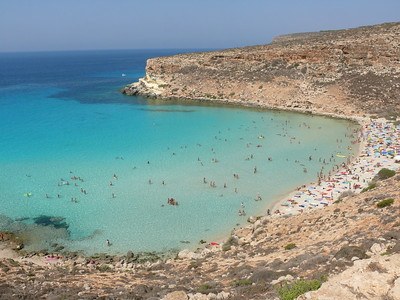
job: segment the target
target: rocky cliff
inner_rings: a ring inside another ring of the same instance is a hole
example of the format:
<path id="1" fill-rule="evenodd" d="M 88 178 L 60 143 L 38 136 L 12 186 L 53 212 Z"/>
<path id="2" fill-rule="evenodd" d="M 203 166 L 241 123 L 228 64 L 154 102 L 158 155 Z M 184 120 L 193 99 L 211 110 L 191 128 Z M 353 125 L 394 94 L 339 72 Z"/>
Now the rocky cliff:
<path id="1" fill-rule="evenodd" d="M 353 29 L 289 35 L 278 37 L 269 45 L 249 47 L 201 53 L 196 53 L 156 58 L 147 60 L 146 76 L 139 81 L 123 89 L 123 93 L 130 95 L 140 94 L 145 96 L 167 99 L 173 98 L 211 100 L 217 100 L 248 105 L 258 105 L 267 107 L 336 114 L 357 115 L 367 114 L 385 116 L 400 114 L 400 23 L 388 23 L 379 25 L 362 27 Z"/>

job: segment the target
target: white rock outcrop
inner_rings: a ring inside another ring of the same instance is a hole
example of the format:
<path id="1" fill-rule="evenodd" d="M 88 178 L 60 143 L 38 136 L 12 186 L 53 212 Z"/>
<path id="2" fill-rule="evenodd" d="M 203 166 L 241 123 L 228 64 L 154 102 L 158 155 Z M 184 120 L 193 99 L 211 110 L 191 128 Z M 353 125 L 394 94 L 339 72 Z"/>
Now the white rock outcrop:
<path id="1" fill-rule="evenodd" d="M 297 298 L 300 300 L 325 300 L 348 299 L 383 299 L 400 300 L 400 254 L 396 254 L 389 256 L 385 256 L 377 255 L 369 259 L 355 261 L 353 266 L 341 273 L 330 278 L 327 282 L 323 283 L 320 289 L 316 291 L 307 293 Z"/>

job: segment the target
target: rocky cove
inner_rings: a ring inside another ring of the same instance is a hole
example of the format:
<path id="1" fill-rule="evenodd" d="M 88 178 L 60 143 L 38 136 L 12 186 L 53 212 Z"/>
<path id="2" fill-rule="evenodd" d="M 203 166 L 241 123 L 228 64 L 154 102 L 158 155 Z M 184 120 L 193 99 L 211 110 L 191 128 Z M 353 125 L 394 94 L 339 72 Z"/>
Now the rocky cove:
<path id="1" fill-rule="evenodd" d="M 51 253 L 23 253 L 23 241 L 17 234 L 3 233 L 1 237 L 0 298 L 104 299 L 279 299 L 285 288 L 295 284 L 314 282 L 321 289 L 303 294 L 302 299 L 377 298 L 400 299 L 399 263 L 400 259 L 400 176 L 398 172 L 389 178 L 376 178 L 373 186 L 358 194 L 347 193 L 327 207 L 295 215 L 249 217 L 247 226 L 233 230 L 231 235 L 221 244 L 206 243 L 194 252 L 186 250 L 163 257 L 155 254 L 143 255 L 128 253 L 123 256 L 109 256 L 102 254 L 87 258 L 77 253 L 63 253 L 62 249 Z M 400 96 L 399 41 L 400 23 L 393 23 L 347 30 L 291 35 L 277 38 L 271 45 L 196 54 L 188 54 L 148 60 L 146 77 L 124 89 L 125 94 L 136 94 L 163 99 L 192 99 L 206 101 L 215 101 L 293 110 L 353 118 L 362 116 L 368 119 L 383 115 L 395 124 L 399 114 Z"/>

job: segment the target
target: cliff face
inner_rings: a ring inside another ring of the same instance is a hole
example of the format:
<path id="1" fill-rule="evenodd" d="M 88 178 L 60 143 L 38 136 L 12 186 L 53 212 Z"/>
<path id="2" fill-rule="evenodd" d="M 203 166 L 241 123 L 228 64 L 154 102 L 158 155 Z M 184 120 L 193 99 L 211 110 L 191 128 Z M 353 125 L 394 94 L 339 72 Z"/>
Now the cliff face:
<path id="1" fill-rule="evenodd" d="M 138 82 L 126 87 L 123 92 L 129 95 L 139 94 L 150 97 L 212 100 L 217 99 L 223 101 L 251 105 L 257 105 L 276 108 L 305 110 L 323 113 L 361 115 L 366 114 L 391 115 L 400 114 L 400 23 L 390 23 L 346 30 L 288 35 L 276 38 L 271 44 L 267 45 L 200 53 L 186 54 L 147 60 L 146 76 Z"/>

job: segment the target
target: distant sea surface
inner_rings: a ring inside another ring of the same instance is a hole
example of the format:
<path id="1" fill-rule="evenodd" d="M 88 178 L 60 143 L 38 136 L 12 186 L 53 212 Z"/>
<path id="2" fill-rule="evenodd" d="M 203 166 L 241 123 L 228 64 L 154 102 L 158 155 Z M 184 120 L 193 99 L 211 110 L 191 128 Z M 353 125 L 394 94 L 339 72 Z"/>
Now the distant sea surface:
<path id="1" fill-rule="evenodd" d="M 121 95 L 119 89 L 143 76 L 147 58 L 186 52 L 190 50 L 131 50 L 124 51 L 47 52 L 37 53 L 0 53 L 0 230 L 12 230 L 25 236 L 27 250 L 54 249 L 61 246 L 70 251 L 80 250 L 88 254 L 103 252 L 116 254 L 128 251 L 165 251 L 170 249 L 195 248 L 201 239 L 211 242 L 228 235 L 232 228 L 245 224 L 248 216 L 263 214 L 272 203 L 299 185 L 315 180 L 322 167 L 326 173 L 335 165 L 346 160 L 335 155 L 351 156 L 349 135 L 355 127 L 347 121 L 293 113 L 191 103 L 158 101 Z M 167 205 L 168 198 L 174 198 L 179 205 Z M 244 209 L 247 216 L 238 216 L 239 209 Z M 262 201 L 254 201 L 259 195 Z"/>

